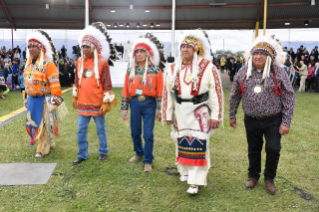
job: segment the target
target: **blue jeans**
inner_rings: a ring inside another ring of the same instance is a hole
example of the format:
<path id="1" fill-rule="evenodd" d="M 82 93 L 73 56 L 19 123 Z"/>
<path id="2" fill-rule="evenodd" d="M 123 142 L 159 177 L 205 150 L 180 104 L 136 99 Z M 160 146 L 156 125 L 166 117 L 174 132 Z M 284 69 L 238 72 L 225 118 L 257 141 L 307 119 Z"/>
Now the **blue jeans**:
<path id="1" fill-rule="evenodd" d="M 155 117 L 156 109 L 156 102 L 155 98 L 145 100 L 144 102 L 140 102 L 137 98 L 131 98 L 130 106 L 131 110 L 131 135 L 133 140 L 134 148 L 135 153 L 136 151 L 136 156 L 140 157 L 144 155 L 144 159 L 143 160 L 144 164 L 152 164 L 153 156 L 154 133 L 153 133 Z M 144 123 L 143 130 L 143 136 L 145 143 L 144 148 L 143 148 L 141 136 L 142 130 L 142 118 Z"/>
<path id="2" fill-rule="evenodd" d="M 77 134 L 79 150 L 78 155 L 78 157 L 85 159 L 88 159 L 88 148 L 87 133 L 88 125 L 91 119 L 91 116 L 88 116 L 78 115 L 78 134 Z M 97 134 L 99 138 L 99 142 L 100 146 L 99 149 L 100 154 L 108 154 L 107 141 L 107 134 L 105 122 L 105 118 L 102 114 L 101 116 L 93 116 L 96 126 Z"/>

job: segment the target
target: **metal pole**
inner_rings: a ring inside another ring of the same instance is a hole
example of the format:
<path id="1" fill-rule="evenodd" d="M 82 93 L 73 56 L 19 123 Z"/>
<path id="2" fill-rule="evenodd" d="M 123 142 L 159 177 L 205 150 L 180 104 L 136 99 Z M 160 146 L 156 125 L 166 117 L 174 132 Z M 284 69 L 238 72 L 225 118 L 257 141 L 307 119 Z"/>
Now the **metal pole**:
<path id="1" fill-rule="evenodd" d="M 175 42 L 175 16 L 176 4 L 176 0 L 172 0 L 172 22 L 171 37 L 171 47 L 172 57 L 175 57 L 175 44 L 174 46 Z"/>
<path id="2" fill-rule="evenodd" d="M 89 26 L 89 2 L 88 1 L 90 0 L 85 0 L 85 27 Z"/>
<path id="3" fill-rule="evenodd" d="M 11 21 L 11 25 L 12 39 L 12 52 L 13 50 L 13 23 Z"/>
<path id="4" fill-rule="evenodd" d="M 288 48 L 290 48 L 290 27 L 288 30 Z"/>
<path id="5" fill-rule="evenodd" d="M 263 31 L 263 35 L 266 35 L 266 30 L 267 16 L 267 0 L 264 0 L 264 18 Z"/>
<path id="6" fill-rule="evenodd" d="M 223 39 L 223 55 L 225 52 L 225 39 Z"/>
<path id="7" fill-rule="evenodd" d="M 256 22 L 255 29 L 255 38 L 259 37 L 258 36 L 259 30 L 259 22 L 260 21 Z"/>

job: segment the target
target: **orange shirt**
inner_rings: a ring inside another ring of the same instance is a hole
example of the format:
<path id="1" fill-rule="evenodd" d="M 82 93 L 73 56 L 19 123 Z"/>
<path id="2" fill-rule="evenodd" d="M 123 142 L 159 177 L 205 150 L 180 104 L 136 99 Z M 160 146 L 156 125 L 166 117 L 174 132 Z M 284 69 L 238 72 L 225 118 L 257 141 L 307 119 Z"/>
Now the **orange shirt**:
<path id="1" fill-rule="evenodd" d="M 130 74 L 130 69 L 128 72 L 125 77 L 125 81 L 123 90 L 122 97 L 121 109 L 122 113 L 127 113 L 127 112 L 131 97 L 133 97 L 139 95 L 138 90 L 142 89 L 142 94 L 140 95 L 148 96 L 156 98 L 157 102 L 157 108 L 158 112 L 160 111 L 162 98 L 163 82 L 163 74 L 161 70 L 157 67 L 153 66 L 148 68 L 147 73 L 147 82 L 148 83 L 144 84 L 143 79 L 144 70 L 140 70 L 138 66 L 136 69 L 135 72 L 135 78 L 131 80 L 129 76 Z"/>
<path id="2" fill-rule="evenodd" d="M 103 100 L 104 92 L 112 90 L 112 84 L 110 76 L 109 67 L 107 60 L 103 58 L 99 55 L 98 59 L 99 69 L 99 87 L 95 78 L 94 67 L 94 63 L 93 58 L 84 58 L 83 68 L 83 72 L 80 87 L 79 84 L 78 71 L 80 71 L 82 62 L 82 56 L 78 61 L 77 68 L 75 74 L 75 86 L 78 87 L 78 114 L 86 116 L 99 116 L 103 114 L 100 111 L 101 105 L 103 104 Z"/>
<path id="3" fill-rule="evenodd" d="M 55 95 L 61 97 L 62 94 L 59 79 L 59 77 L 56 65 L 50 60 L 45 56 L 44 55 L 43 68 L 40 69 L 39 66 L 40 60 L 40 56 L 37 60 L 33 66 L 32 62 L 32 58 L 30 61 L 24 73 L 25 87 L 25 91 L 28 95 L 36 97 L 44 96 L 46 94 L 50 94 Z"/>

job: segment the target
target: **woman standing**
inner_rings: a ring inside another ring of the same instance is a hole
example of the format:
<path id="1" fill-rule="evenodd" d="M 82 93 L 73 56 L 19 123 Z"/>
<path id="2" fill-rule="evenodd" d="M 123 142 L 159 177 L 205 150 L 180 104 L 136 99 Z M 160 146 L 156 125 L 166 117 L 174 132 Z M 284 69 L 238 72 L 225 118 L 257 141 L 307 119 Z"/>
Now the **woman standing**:
<path id="1" fill-rule="evenodd" d="M 311 65 L 310 63 L 308 66 L 308 73 L 306 81 L 306 85 L 305 92 L 307 92 L 311 90 L 312 78 L 314 69 Z"/>
<path id="2" fill-rule="evenodd" d="M 16 48 L 14 55 L 14 59 L 18 65 L 19 67 L 20 61 L 20 54 Z"/>

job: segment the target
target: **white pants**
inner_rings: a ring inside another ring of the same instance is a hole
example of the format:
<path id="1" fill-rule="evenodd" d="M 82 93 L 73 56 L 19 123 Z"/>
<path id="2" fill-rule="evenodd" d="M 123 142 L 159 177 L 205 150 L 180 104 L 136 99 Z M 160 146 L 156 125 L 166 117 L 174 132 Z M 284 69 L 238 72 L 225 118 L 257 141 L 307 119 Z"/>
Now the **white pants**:
<path id="1" fill-rule="evenodd" d="M 203 167 L 194 167 L 193 169 L 189 169 L 189 167 L 188 166 L 184 166 L 179 164 L 180 165 L 177 165 L 178 170 L 181 175 L 188 175 L 188 181 L 187 183 L 191 185 L 207 185 L 207 176 L 208 170 L 207 170 Z"/>
<path id="2" fill-rule="evenodd" d="M 301 92 L 305 92 L 305 81 L 306 83 L 307 76 L 301 76 L 300 83 L 300 87 L 298 91 Z"/>

